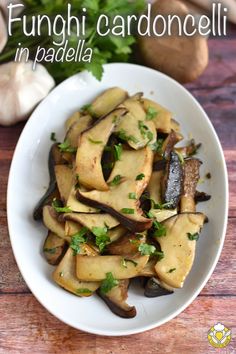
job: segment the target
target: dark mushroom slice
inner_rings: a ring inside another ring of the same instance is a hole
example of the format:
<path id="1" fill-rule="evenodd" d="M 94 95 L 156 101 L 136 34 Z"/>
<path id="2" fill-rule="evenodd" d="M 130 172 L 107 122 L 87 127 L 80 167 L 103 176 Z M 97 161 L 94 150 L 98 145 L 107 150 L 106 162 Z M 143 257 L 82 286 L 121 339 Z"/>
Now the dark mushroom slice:
<path id="1" fill-rule="evenodd" d="M 162 183 L 162 196 L 164 203 L 169 203 L 173 209 L 177 207 L 182 193 L 183 183 L 183 169 L 178 154 L 173 151 L 170 154 L 169 160 L 167 164 L 164 177 Z"/>
<path id="2" fill-rule="evenodd" d="M 100 285 L 100 282 L 86 282 L 79 280 L 76 276 L 76 259 L 71 248 L 68 248 L 66 253 L 53 273 L 53 280 L 60 286 L 70 292 L 78 296 L 86 297 L 90 296 L 97 290 Z"/>
<path id="3" fill-rule="evenodd" d="M 162 282 L 158 279 L 155 277 L 153 277 L 149 279 L 148 280 L 145 286 L 144 296 L 151 298 L 156 297 L 173 294 L 173 292 L 174 292 L 172 288 L 167 286 L 167 284 L 164 288 L 163 282 Z"/>
<path id="4" fill-rule="evenodd" d="M 66 134 L 65 140 L 68 141 L 69 145 L 73 148 L 77 148 L 80 134 L 85 130 L 92 124 L 93 120 L 91 116 L 90 115 L 86 115 L 81 117 L 69 128 L 69 129 Z"/>
<path id="5" fill-rule="evenodd" d="M 128 296 L 128 291 L 129 281 L 128 279 L 126 280 L 119 280 L 119 282 L 117 286 L 113 287 L 110 291 L 105 294 L 99 289 L 98 288 L 97 293 L 101 299 L 105 302 L 112 312 L 120 317 L 125 318 L 132 318 L 136 316 L 136 308 L 133 306 L 128 305 L 126 301 Z"/>
<path id="6" fill-rule="evenodd" d="M 92 115 L 93 117 L 98 118 L 106 115 L 113 111 L 116 108 L 128 97 L 128 92 L 118 87 L 114 87 L 105 91 L 94 100 L 91 105 L 85 106 L 83 110 L 83 111 L 88 113 Z"/>
<path id="7" fill-rule="evenodd" d="M 139 200 L 149 181 L 152 171 L 153 153 L 149 147 L 138 150 L 125 150 L 123 151 L 121 160 L 117 161 L 107 183 L 110 187 L 108 191 L 104 191 L 94 190 L 86 192 L 78 190 L 76 195 L 79 201 L 93 207 L 98 208 L 114 217 L 126 228 L 133 232 L 141 232 L 151 227 L 152 221 L 142 215 L 143 213 L 139 206 L 140 205 Z"/>
<path id="8" fill-rule="evenodd" d="M 162 252 L 164 253 L 164 257 L 156 263 L 155 268 L 157 274 L 161 281 L 174 288 L 179 288 L 183 287 L 184 282 L 192 267 L 195 256 L 196 242 L 205 220 L 205 215 L 201 213 L 182 213 L 165 220 L 162 224 L 166 229 L 166 233 L 165 237 L 161 237 L 158 239 Z"/>
<path id="9" fill-rule="evenodd" d="M 109 189 L 109 187 L 104 179 L 101 162 L 104 149 L 107 143 L 109 138 L 122 116 L 126 114 L 127 110 L 124 108 L 118 108 L 110 113 L 109 115 L 100 119 L 91 127 L 82 133 L 80 137 L 76 157 L 76 173 L 79 175 L 80 183 L 87 188 L 101 190 L 105 191 Z"/>
<path id="10" fill-rule="evenodd" d="M 43 252 L 46 259 L 49 264 L 54 265 L 58 265 L 65 253 L 67 249 L 68 245 L 66 241 L 60 237 L 50 231 L 49 231 L 44 244 L 43 248 Z"/>
<path id="11" fill-rule="evenodd" d="M 154 162 L 153 167 L 153 171 L 164 171 L 166 167 L 167 163 L 168 162 L 164 159 L 160 159 L 162 160 L 158 160 Z"/>
<path id="12" fill-rule="evenodd" d="M 211 199 L 211 195 L 208 195 L 208 194 L 204 192 L 196 191 L 195 194 L 194 198 L 195 202 L 195 203 L 208 201 L 209 200 Z"/>
<path id="13" fill-rule="evenodd" d="M 177 133 L 173 130 L 172 129 L 170 133 L 167 137 L 163 143 L 162 148 L 162 156 L 165 158 L 163 159 L 168 159 L 176 144 L 184 138 L 178 133 Z"/>
<path id="14" fill-rule="evenodd" d="M 49 186 L 47 190 L 34 209 L 33 216 L 34 220 L 41 220 L 42 218 L 42 213 L 44 205 L 49 205 L 56 196 L 58 196 L 58 192 L 56 187 L 56 178 L 54 169 L 55 165 L 60 164 L 65 164 L 66 162 L 63 158 L 62 153 L 61 153 L 57 143 L 56 143 L 52 145 L 52 146 L 49 153 L 48 164 L 49 176 L 50 180 L 49 182 Z"/>
<path id="15" fill-rule="evenodd" d="M 105 181 L 107 181 L 109 177 L 114 166 L 116 160 L 115 155 L 115 145 L 118 145 L 119 143 L 117 138 L 112 134 L 109 139 L 107 145 L 105 146 L 101 161 L 103 174 Z"/>
<path id="16" fill-rule="evenodd" d="M 195 195 L 197 184 L 199 180 L 200 176 L 199 170 L 202 163 L 200 160 L 194 158 L 190 158 L 185 160 L 185 162 L 183 166 L 184 172 L 183 190 L 182 192 L 180 204 L 180 208 L 181 212 L 194 212 L 196 211 L 195 200 Z"/>

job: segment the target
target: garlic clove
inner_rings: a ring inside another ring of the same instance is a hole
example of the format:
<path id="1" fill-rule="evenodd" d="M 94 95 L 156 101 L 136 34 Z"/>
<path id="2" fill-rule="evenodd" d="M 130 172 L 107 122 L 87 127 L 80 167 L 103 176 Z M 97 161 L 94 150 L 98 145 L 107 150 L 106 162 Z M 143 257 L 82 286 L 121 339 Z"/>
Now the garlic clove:
<path id="1" fill-rule="evenodd" d="M 26 119 L 35 107 L 42 99 L 46 97 L 49 92 L 55 85 L 54 80 L 45 68 L 40 64 L 38 64 L 35 71 L 32 70 L 32 60 L 27 63 L 19 63 L 11 62 L 0 66 L 0 125 L 9 126 Z"/>
<path id="2" fill-rule="evenodd" d="M 1 8 L 0 11 L 0 54 L 4 48 L 6 44 L 8 39 L 8 35 L 7 30 L 6 23 L 4 19 L 3 15 L 1 11 Z"/>

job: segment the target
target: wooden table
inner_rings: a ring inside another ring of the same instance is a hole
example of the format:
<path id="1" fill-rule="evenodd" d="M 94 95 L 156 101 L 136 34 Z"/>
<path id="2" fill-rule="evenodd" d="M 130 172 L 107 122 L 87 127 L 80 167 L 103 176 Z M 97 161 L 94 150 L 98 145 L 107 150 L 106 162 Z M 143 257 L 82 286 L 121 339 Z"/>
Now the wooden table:
<path id="1" fill-rule="evenodd" d="M 210 39 L 209 43 L 211 56 L 209 65 L 203 76 L 197 81 L 186 86 L 201 103 L 208 114 L 220 138 L 223 148 L 228 167 L 230 186 L 229 220 L 226 240 L 222 254 L 213 275 L 197 299 L 182 313 L 176 318 L 161 327 L 142 334 L 125 337 L 106 338 L 80 332 L 65 325 L 51 315 L 41 306 L 30 292 L 20 274 L 13 256 L 9 240 L 6 215 L 6 192 L 9 168 L 16 143 L 25 124 L 20 124 L 10 128 L 0 128 L 0 260 L 1 267 L 0 276 L 0 353 L 6 354 L 11 353 L 48 353 L 113 354 L 143 353 L 147 354 L 162 353 L 181 354 L 236 353 L 236 216 L 236 51 L 236 27 L 229 27 L 229 36 L 224 39 Z M 207 343 L 207 330 L 218 321 L 222 321 L 226 326 L 231 328 L 233 332 L 231 344 L 225 349 L 214 349 Z"/>

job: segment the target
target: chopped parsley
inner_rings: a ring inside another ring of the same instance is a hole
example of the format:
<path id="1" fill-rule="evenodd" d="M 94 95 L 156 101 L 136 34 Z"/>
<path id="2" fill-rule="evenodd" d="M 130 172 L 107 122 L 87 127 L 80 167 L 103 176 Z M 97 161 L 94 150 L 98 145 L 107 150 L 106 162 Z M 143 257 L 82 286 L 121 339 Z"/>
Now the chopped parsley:
<path id="1" fill-rule="evenodd" d="M 156 237 L 161 237 L 166 236 L 166 227 L 162 224 L 156 220 L 153 223 L 153 230 L 154 228 L 153 236 Z"/>
<path id="2" fill-rule="evenodd" d="M 177 268 L 172 268 L 166 273 L 171 273 L 175 271 L 176 269 Z"/>
<path id="3" fill-rule="evenodd" d="M 137 198 L 137 197 L 136 193 L 129 193 L 129 199 L 136 200 Z"/>
<path id="4" fill-rule="evenodd" d="M 56 142 L 57 142 L 56 135 L 56 133 L 54 132 L 52 132 L 50 137 L 51 141 Z"/>
<path id="5" fill-rule="evenodd" d="M 139 129 L 141 134 L 144 138 L 147 138 L 149 142 L 152 141 L 153 137 L 153 134 L 149 129 L 144 123 L 143 121 L 139 121 L 138 124 Z"/>
<path id="6" fill-rule="evenodd" d="M 185 160 L 184 162 L 184 157 L 183 156 L 180 152 L 176 151 L 177 154 L 180 162 L 182 164 L 184 164 Z"/>
<path id="7" fill-rule="evenodd" d="M 122 180 L 122 176 L 120 175 L 116 175 L 113 180 L 108 184 L 111 186 L 115 186 L 120 184 Z"/>
<path id="8" fill-rule="evenodd" d="M 118 137 L 122 140 L 127 141 L 131 141 L 135 143 L 138 143 L 139 142 L 137 138 L 136 138 L 132 135 L 127 135 L 126 131 L 123 129 L 121 129 L 118 133 Z"/>
<path id="9" fill-rule="evenodd" d="M 76 292 L 78 295 L 85 295 L 83 294 L 91 295 L 92 293 L 92 291 L 90 289 L 86 288 L 79 288 L 81 289 L 77 289 Z"/>
<path id="10" fill-rule="evenodd" d="M 71 147 L 70 142 L 69 144 L 68 140 L 65 140 L 64 142 L 58 145 L 59 148 L 61 152 L 75 153 L 77 150 L 77 148 L 75 148 Z"/>
<path id="11" fill-rule="evenodd" d="M 145 175 L 142 173 L 136 176 L 136 181 L 141 180 L 145 178 Z"/>
<path id="12" fill-rule="evenodd" d="M 80 188 L 79 176 L 80 175 L 76 174 L 76 179 L 75 188 L 76 190 Z"/>
<path id="13" fill-rule="evenodd" d="M 69 206 L 64 206 L 66 207 L 61 206 L 61 202 L 59 200 L 55 199 L 53 199 L 52 204 L 52 206 L 56 212 L 61 213 L 68 213 L 72 212 L 72 211 Z"/>
<path id="14" fill-rule="evenodd" d="M 114 278 L 112 273 L 111 272 L 107 272 L 109 273 L 106 273 L 106 277 L 102 282 L 100 287 L 100 291 L 104 294 L 108 293 L 112 288 L 118 285 L 118 280 Z"/>
<path id="15" fill-rule="evenodd" d="M 76 255 L 80 253 L 80 245 L 86 243 L 86 240 L 85 235 L 87 234 L 88 230 L 86 227 L 83 227 L 82 229 L 71 237 L 70 248 L 74 251 L 74 255 Z"/>
<path id="16" fill-rule="evenodd" d="M 88 139 L 90 143 L 91 142 L 93 144 L 102 144 L 103 142 L 99 140 L 93 140 L 93 139 L 89 137 Z"/>
<path id="17" fill-rule="evenodd" d="M 196 242 L 199 238 L 199 233 L 193 233 L 195 234 L 187 233 L 188 239 L 192 241 L 195 240 Z"/>
<path id="18" fill-rule="evenodd" d="M 155 143 L 149 145 L 151 149 L 152 150 L 156 152 L 161 155 L 162 155 L 162 149 L 164 141 L 164 139 L 160 139 L 162 138 L 158 139 L 157 140 Z"/>
<path id="19" fill-rule="evenodd" d="M 92 109 L 91 111 L 92 104 L 88 104 L 84 105 L 81 109 L 82 114 L 83 113 L 87 112 L 91 114 L 92 114 Z"/>
<path id="20" fill-rule="evenodd" d="M 156 118 L 156 117 L 158 113 L 155 108 L 154 108 L 150 106 L 151 107 L 148 107 L 146 115 L 146 119 L 147 121 L 152 120 L 155 118 Z"/>
<path id="21" fill-rule="evenodd" d="M 104 226 L 105 227 L 93 227 L 92 229 L 92 233 L 96 236 L 96 240 L 95 242 L 96 244 L 99 248 L 100 252 L 102 252 L 106 246 L 110 241 L 110 237 L 108 235 L 108 227 Z"/>
<path id="22" fill-rule="evenodd" d="M 125 268 L 127 268 L 127 262 L 128 262 L 132 263 L 135 267 L 139 264 L 138 263 L 131 259 L 122 258 L 121 263 L 121 265 Z"/>
<path id="23" fill-rule="evenodd" d="M 146 243 L 141 243 L 143 244 L 140 244 L 138 249 L 142 256 L 143 255 L 153 255 L 156 251 L 156 247 L 152 245 L 150 245 Z"/>
<path id="24" fill-rule="evenodd" d="M 134 214 L 135 212 L 135 210 L 130 208 L 122 208 L 121 211 L 123 214 Z"/>
<path id="25" fill-rule="evenodd" d="M 123 152 L 122 144 L 117 144 L 119 145 L 114 145 L 114 155 L 115 161 L 119 161 L 121 158 L 122 150 Z"/>

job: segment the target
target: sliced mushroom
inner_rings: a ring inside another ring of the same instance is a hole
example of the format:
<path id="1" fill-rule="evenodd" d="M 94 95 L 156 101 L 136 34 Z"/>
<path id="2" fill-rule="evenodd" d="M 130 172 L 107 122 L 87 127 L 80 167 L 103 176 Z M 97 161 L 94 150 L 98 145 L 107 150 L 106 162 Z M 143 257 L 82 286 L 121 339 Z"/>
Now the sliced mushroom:
<path id="1" fill-rule="evenodd" d="M 111 243 L 116 241 L 126 234 L 127 234 L 128 230 L 122 226 L 120 225 L 108 231 L 108 235 L 110 239 L 110 241 Z"/>
<path id="2" fill-rule="evenodd" d="M 99 211 L 99 209 L 91 207 L 85 203 L 80 202 L 76 197 L 76 194 L 78 190 L 88 190 L 84 188 L 83 189 L 81 188 L 76 189 L 74 184 L 71 189 L 69 197 L 67 201 L 67 204 L 73 212 L 82 213 L 98 213 Z"/>
<path id="3" fill-rule="evenodd" d="M 80 134 L 85 130 L 89 128 L 93 121 L 92 117 L 90 115 L 86 115 L 81 117 L 69 128 L 69 129 L 66 135 L 65 140 L 68 141 L 68 142 L 72 148 L 77 148 Z"/>
<path id="4" fill-rule="evenodd" d="M 60 199 L 62 200 L 64 204 L 66 204 L 69 197 L 71 191 L 71 187 L 73 180 L 73 170 L 67 165 L 56 165 L 54 169 L 55 169 L 55 172 L 56 180 L 60 195 Z"/>
<path id="5" fill-rule="evenodd" d="M 127 279 L 132 278 L 138 276 L 141 271 L 145 266 L 149 259 L 149 256 L 140 256 L 132 257 L 132 261 L 127 261 L 124 267 L 124 258 L 121 256 L 108 255 L 104 256 L 88 256 L 76 255 L 76 272 L 78 279 L 86 281 L 99 281 L 105 279 L 107 273 L 111 272 L 115 279 Z"/>
<path id="6" fill-rule="evenodd" d="M 82 228 L 83 227 L 79 224 L 72 221 L 67 221 L 69 220 L 65 221 L 65 235 L 69 241 L 71 239 L 69 238 L 79 232 Z"/>
<path id="7" fill-rule="evenodd" d="M 145 242 L 146 238 L 147 237 L 143 234 L 138 235 L 143 237 L 141 237 L 141 238 L 134 234 L 130 234 L 128 233 L 123 236 L 124 237 L 119 238 L 116 242 L 112 242 L 112 243 L 108 245 L 106 249 L 108 254 L 115 255 L 124 255 L 122 256 L 134 255 L 138 253 L 138 249 L 140 244 Z"/>
<path id="8" fill-rule="evenodd" d="M 122 105 L 128 110 L 128 112 L 117 126 L 116 129 L 119 137 L 119 132 L 124 132 L 127 142 L 133 149 L 137 150 L 142 148 L 148 144 L 153 144 L 156 140 L 157 136 L 155 126 L 153 122 L 146 120 L 146 114 L 141 104 L 137 98 L 132 97 L 124 101 Z"/>
<path id="9" fill-rule="evenodd" d="M 78 112 L 75 112 L 67 119 L 65 125 L 67 133 L 68 132 L 72 125 L 77 122 L 80 118 L 81 116 L 80 112 L 76 111 Z"/>
<path id="10" fill-rule="evenodd" d="M 181 136 L 177 133 L 175 131 L 171 130 L 170 134 L 167 137 L 164 142 L 162 146 L 162 153 L 164 158 L 167 159 L 168 159 L 174 147 L 178 142 L 182 140 L 182 136 Z"/>
<path id="11" fill-rule="evenodd" d="M 64 255 L 67 248 L 67 242 L 63 239 L 50 231 L 49 231 L 45 241 L 44 243 L 43 250 L 44 255 L 48 263 L 52 265 L 58 265 L 60 261 Z"/>
<path id="12" fill-rule="evenodd" d="M 188 145 L 181 147 L 175 148 L 175 152 L 176 151 L 181 154 L 185 158 L 190 157 L 196 154 L 200 147 L 201 147 L 201 143 L 197 144 L 196 143 L 194 139 L 191 139 Z"/>
<path id="13" fill-rule="evenodd" d="M 63 215 L 63 219 L 73 221 L 82 225 L 86 227 L 91 230 L 92 230 L 93 227 L 102 227 L 107 226 L 109 230 L 110 229 L 114 228 L 119 225 L 119 221 L 110 215 L 108 214 L 88 214 L 82 213 L 84 214 L 76 213 L 67 213 Z"/>
<path id="14" fill-rule="evenodd" d="M 100 190 L 105 191 L 109 189 L 109 187 L 106 182 L 104 178 L 101 163 L 102 155 L 104 150 L 104 146 L 107 144 L 108 140 L 119 120 L 126 112 L 126 109 L 120 108 L 115 110 L 107 116 L 99 120 L 90 128 L 82 133 L 80 137 L 77 151 L 76 160 L 76 172 L 79 176 L 80 183 L 86 187 Z"/>
<path id="15" fill-rule="evenodd" d="M 77 191 L 77 197 L 81 202 L 91 206 L 99 208 L 115 217 L 122 225 L 133 232 L 141 232 L 151 227 L 152 221 L 142 216 L 142 211 L 139 207 L 139 200 L 142 193 L 145 189 L 149 181 L 152 172 L 153 154 L 153 153 L 149 147 L 139 150 L 123 150 L 121 161 L 117 161 L 109 179 L 107 182 L 110 186 L 110 191 L 100 191 L 94 190 L 87 192 Z M 114 184 L 114 180 L 119 177 L 118 181 Z M 132 192 L 132 200 L 130 197 Z"/>
<path id="16" fill-rule="evenodd" d="M 152 112 L 157 112 L 152 114 L 155 116 L 153 117 L 152 121 L 155 125 L 156 129 L 161 132 L 170 134 L 169 133 L 171 132 L 171 128 L 172 122 L 171 124 L 172 113 L 170 112 L 165 108 L 159 104 L 151 100 L 144 98 L 146 99 L 142 99 L 142 103 L 145 110 L 147 114 L 151 108 Z"/>
<path id="17" fill-rule="evenodd" d="M 33 218 L 36 220 L 40 220 L 42 219 L 42 215 L 43 207 L 50 204 L 54 198 L 58 196 L 58 191 L 56 187 L 56 178 L 54 170 L 55 165 L 58 164 L 62 164 L 66 162 L 63 159 L 62 155 L 58 147 L 58 144 L 54 144 L 51 148 L 49 153 L 48 164 L 49 176 L 50 180 L 48 189 L 47 190 L 36 206 L 33 213 Z"/>
<path id="18" fill-rule="evenodd" d="M 97 290 L 97 294 L 101 297 L 108 306 L 113 313 L 123 318 L 132 318 L 136 316 L 136 308 L 133 306 L 128 305 L 126 301 L 128 296 L 128 291 L 129 281 L 128 279 L 126 280 L 119 280 L 119 281 L 118 285 L 112 288 L 109 292 L 105 294 L 99 289 Z"/>
<path id="19" fill-rule="evenodd" d="M 94 100 L 91 105 L 88 106 L 87 111 L 89 113 L 94 117 L 98 118 L 104 116 L 108 114 L 112 111 L 119 105 L 128 97 L 128 93 L 124 90 L 118 87 L 114 87 L 105 91 Z"/>
<path id="20" fill-rule="evenodd" d="M 173 289 L 167 286 L 164 286 L 162 282 L 158 279 L 156 277 L 152 277 L 147 281 L 144 294 L 145 296 L 150 298 L 173 294 Z"/>
<path id="21" fill-rule="evenodd" d="M 164 203 L 170 203 L 172 208 L 176 208 L 179 202 L 181 194 L 182 194 L 183 182 L 183 170 L 181 162 L 180 162 L 178 154 L 174 152 L 171 152 L 169 160 L 167 165 L 166 168 L 165 174 L 162 185 L 162 195 Z"/>
<path id="22" fill-rule="evenodd" d="M 145 266 L 141 271 L 139 275 L 139 276 L 144 277 L 152 277 L 156 275 L 155 267 L 156 263 L 156 259 L 154 258 L 150 259 L 149 260 L 146 264 Z"/>
<path id="23" fill-rule="evenodd" d="M 155 268 L 158 277 L 168 285 L 175 288 L 180 288 L 183 286 L 184 282 L 192 267 L 195 255 L 196 241 L 193 235 L 199 234 L 205 220 L 205 215 L 201 213 L 183 213 L 172 217 L 164 221 L 163 224 L 166 229 L 166 236 L 158 239 L 161 249 L 165 257 L 157 262 Z"/>
<path id="24" fill-rule="evenodd" d="M 43 211 L 43 222 L 46 227 L 51 231 L 60 237 L 66 240 L 67 240 L 71 241 L 65 235 L 65 223 L 59 222 L 58 220 L 58 216 L 53 207 L 49 206 L 44 206 Z"/>
<path id="25" fill-rule="evenodd" d="M 101 282 L 86 282 L 78 280 L 76 276 L 76 258 L 73 254 L 73 250 L 69 247 L 62 260 L 53 273 L 53 278 L 56 283 L 60 286 L 72 293 L 79 296 L 86 296 L 84 297 L 91 296 L 99 287 Z"/>
<path id="26" fill-rule="evenodd" d="M 195 203 L 195 194 L 198 181 L 200 177 L 200 175 L 199 170 L 201 165 L 201 161 L 197 159 L 191 158 L 190 159 L 186 159 L 184 165 L 183 164 L 184 172 L 183 190 L 180 203 L 180 208 L 181 212 L 195 212 L 196 208 Z"/>

